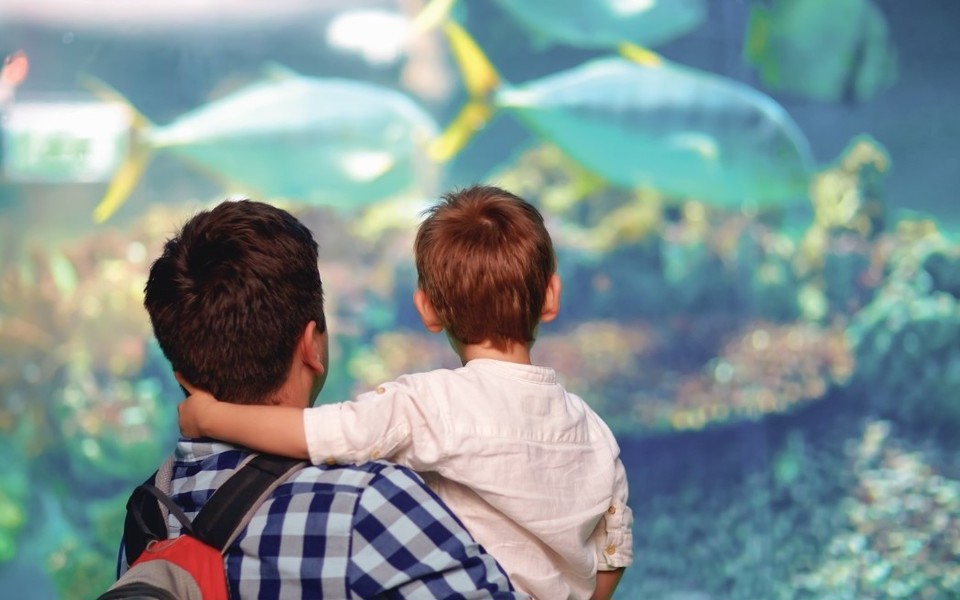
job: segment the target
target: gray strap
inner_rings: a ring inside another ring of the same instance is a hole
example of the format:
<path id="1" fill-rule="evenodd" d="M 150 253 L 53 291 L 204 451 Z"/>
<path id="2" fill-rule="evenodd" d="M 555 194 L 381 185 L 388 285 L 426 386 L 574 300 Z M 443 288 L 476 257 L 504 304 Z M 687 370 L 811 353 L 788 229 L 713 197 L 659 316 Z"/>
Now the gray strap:
<path id="1" fill-rule="evenodd" d="M 172 474 L 174 457 L 171 453 L 158 469 L 155 479 L 154 486 L 161 491 L 168 495 L 172 494 Z M 169 509 L 163 502 L 159 502 L 160 509 L 163 519 L 163 523 L 168 523 Z"/>

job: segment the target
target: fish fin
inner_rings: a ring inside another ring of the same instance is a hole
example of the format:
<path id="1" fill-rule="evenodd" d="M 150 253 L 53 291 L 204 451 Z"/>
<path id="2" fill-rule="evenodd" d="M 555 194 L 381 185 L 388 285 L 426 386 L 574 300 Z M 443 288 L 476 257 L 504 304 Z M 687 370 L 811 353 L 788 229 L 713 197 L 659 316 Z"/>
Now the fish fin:
<path id="1" fill-rule="evenodd" d="M 487 96 L 501 85 L 501 78 L 485 54 L 479 47 L 470 34 L 459 25 L 451 20 L 446 20 L 442 26 L 443 30 L 449 42 L 455 59 L 462 74 L 467 91 L 471 98 L 479 98 Z"/>
<path id="2" fill-rule="evenodd" d="M 621 56 L 638 64 L 649 67 L 658 67 L 662 65 L 664 60 L 660 55 L 648 49 L 629 42 L 623 42 L 618 45 L 618 50 Z"/>
<path id="3" fill-rule="evenodd" d="M 145 145 L 135 146 L 135 147 L 112 179 L 104 196 L 94 210 L 93 218 L 96 223 L 102 223 L 109 219 L 127 199 L 142 175 L 149 160 L 150 151 Z"/>
<path id="4" fill-rule="evenodd" d="M 430 143 L 427 154 L 434 160 L 440 162 L 444 162 L 456 156 L 469 141 L 477 130 L 483 127 L 493 115 L 493 108 L 489 103 L 479 100 L 475 100 L 467 103 L 457 116 L 447 127 L 441 135 Z"/>
<path id="5" fill-rule="evenodd" d="M 144 133 L 154 125 L 119 92 L 101 80 L 92 76 L 81 76 L 81 84 L 103 100 L 125 106 L 131 115 L 131 124 L 134 134 L 130 153 L 111 181 L 104 196 L 93 212 L 93 218 L 96 223 L 102 223 L 109 219 L 127 199 L 143 174 L 150 157 L 150 148 L 142 140 Z"/>
<path id="6" fill-rule="evenodd" d="M 153 123 L 138 110 L 119 92 L 108 84 L 97 78 L 92 76 L 85 75 L 80 78 L 81 84 L 102 100 L 123 105 L 130 111 L 132 118 L 132 124 L 135 130 L 142 131 L 153 127 Z"/>
<path id="7" fill-rule="evenodd" d="M 457 116 L 439 137 L 432 142 L 428 150 L 429 156 L 438 162 L 451 159 L 465 146 L 476 131 L 484 126 L 493 116 L 494 108 L 488 97 L 501 85 L 501 79 L 487 57 L 467 31 L 454 21 L 448 19 L 442 23 L 442 29 L 449 42 L 456 62 L 461 71 L 465 87 L 470 99 Z"/>
<path id="8" fill-rule="evenodd" d="M 424 33 L 438 27 L 449 18 L 453 6 L 457 0 L 430 0 L 427 4 L 414 18 L 411 24 L 413 34 Z"/>
<path id="9" fill-rule="evenodd" d="M 263 75 L 268 79 L 275 81 L 283 81 L 302 77 L 302 75 L 294 70 L 282 64 L 275 62 L 267 62 L 262 69 Z"/>
<path id="10" fill-rule="evenodd" d="M 768 7 L 761 6 L 754 6 L 751 10 L 748 19 L 744 48 L 744 58 L 750 63 L 756 65 L 761 63 L 769 41 L 771 22 L 771 13 Z"/>

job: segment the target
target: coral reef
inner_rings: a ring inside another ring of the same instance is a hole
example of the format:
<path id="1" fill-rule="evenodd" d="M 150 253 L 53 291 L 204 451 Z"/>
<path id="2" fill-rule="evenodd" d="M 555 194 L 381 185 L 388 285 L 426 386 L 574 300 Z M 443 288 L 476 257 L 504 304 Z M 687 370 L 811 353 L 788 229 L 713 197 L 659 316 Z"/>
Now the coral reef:
<path id="1" fill-rule="evenodd" d="M 846 465 L 845 442 L 857 429 L 859 418 L 844 410 L 843 397 L 835 397 L 824 403 L 808 406 L 792 415 L 772 416 L 762 422 L 741 422 L 722 428 L 640 440 L 631 437 L 621 438 L 621 452 L 626 457 L 635 521 L 633 566 L 628 569 L 618 592 L 626 598 L 684 598 L 683 594 L 700 594 L 696 598 L 732 600 L 793 600 L 792 574 L 814 570 L 831 538 L 846 519 L 839 508 L 854 480 Z"/>
<path id="2" fill-rule="evenodd" d="M 881 149 L 864 137 L 814 181 L 814 221 L 800 233 L 787 226 L 785 213 L 749 214 L 669 199 L 649 190 L 627 191 L 606 187 L 547 146 L 529 149 L 491 179 L 539 204 L 553 233 L 565 290 L 560 318 L 542 328 L 532 355 L 604 415 L 634 461 L 637 563 L 622 583 L 623 597 L 760 598 L 845 598 L 942 597 L 956 577 L 946 560 L 956 560 L 955 482 L 891 440 L 882 425 L 872 424 L 861 441 L 864 414 L 876 410 L 892 421 L 949 429 L 960 423 L 957 387 L 960 383 L 960 253 L 927 222 L 901 221 L 893 231 L 885 230 L 881 180 L 890 163 Z M 80 580 L 110 581 L 126 491 L 151 471 L 174 438 L 177 390 L 140 304 L 150 257 L 158 255 L 165 239 L 197 206 L 152 207 L 123 232 L 113 230 L 53 247 L 39 247 L 0 268 L 0 425 L 11 459 L 0 474 L 0 564 L 41 537 L 48 571 L 65 597 L 74 597 Z M 341 401 L 404 373 L 458 365 L 445 337 L 426 334 L 413 308 L 412 226 L 407 205 L 382 208 L 397 221 L 352 220 L 328 208 L 288 206 L 319 236 L 331 340 L 331 368 L 321 401 Z M 843 453 L 848 439 L 858 439 L 854 456 Z M 27 476 L 42 483 L 34 490 L 24 484 Z M 56 527 L 40 526 L 59 514 Z"/>
<path id="3" fill-rule="evenodd" d="M 813 571 L 795 575 L 793 580 L 798 592 L 796 597 L 832 600 L 890 600 L 898 598 L 927 599 L 949 598 L 960 586 L 960 481 L 950 479 L 935 471 L 926 461 L 922 453 L 904 448 L 890 436 L 891 424 L 882 420 L 868 423 L 859 442 L 851 445 L 851 469 L 857 480 L 853 492 L 843 503 L 843 510 L 849 521 L 828 544 L 822 563 Z"/>
<path id="4" fill-rule="evenodd" d="M 581 394 L 605 417 L 615 431 L 632 434 L 692 430 L 743 419 L 752 421 L 773 413 L 783 413 L 825 396 L 831 387 L 844 385 L 854 368 L 842 329 L 826 329 L 811 323 L 787 325 L 755 321 L 738 328 L 726 328 L 716 314 L 700 317 L 677 318 L 666 322 L 631 324 L 607 322 L 586 322 L 571 330 L 543 337 L 533 351 L 537 361 L 554 366 L 570 388 Z"/>
<path id="5" fill-rule="evenodd" d="M 0 277 L 0 353 L 4 358 L 0 372 L 0 430 L 4 432 L 7 459 L 0 496 L 0 563 L 12 559 L 10 549 L 24 548 L 48 557 L 45 567 L 62 597 L 87 597 L 90 588 L 76 585 L 79 580 L 98 587 L 112 578 L 112 566 L 123 521 L 114 517 L 121 515 L 127 494 L 116 495 L 151 472 L 170 446 L 175 432 L 175 412 L 161 400 L 177 388 L 162 356 L 151 341 L 149 322 L 141 304 L 149 257 L 156 255 L 182 214 L 159 208 L 150 211 L 127 232 L 110 231 L 56 247 L 32 247 L 23 260 L 7 263 Z M 96 517 L 100 513 L 112 515 L 108 520 Z"/>
<path id="6" fill-rule="evenodd" d="M 900 244 L 892 254 L 885 283 L 871 303 L 855 315 L 848 332 L 856 355 L 857 368 L 852 383 L 865 401 L 897 419 L 946 428 L 960 427 L 960 336 L 960 309 L 958 305 L 960 260 L 957 248 L 937 233 L 930 233 L 911 243 Z"/>

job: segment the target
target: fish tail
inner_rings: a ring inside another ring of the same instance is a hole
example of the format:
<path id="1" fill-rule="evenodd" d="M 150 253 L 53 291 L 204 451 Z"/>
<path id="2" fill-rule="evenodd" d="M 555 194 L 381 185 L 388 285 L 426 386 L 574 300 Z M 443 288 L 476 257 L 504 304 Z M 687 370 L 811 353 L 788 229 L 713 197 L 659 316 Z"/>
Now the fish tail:
<path id="1" fill-rule="evenodd" d="M 466 145 L 477 130 L 481 128 L 492 118 L 494 111 L 492 105 L 488 102 L 480 100 L 471 100 L 463 108 L 457 116 L 447 127 L 439 137 L 431 143 L 428 150 L 430 157 L 439 162 L 443 162 L 449 160 L 458 154 Z"/>
<path id="2" fill-rule="evenodd" d="M 454 21 L 448 20 L 442 24 L 442 29 L 448 40 L 455 59 L 464 79 L 464 84 L 471 99 L 482 98 L 488 96 L 501 85 L 501 78 L 485 54 L 480 48 L 470 34 Z"/>
<path id="3" fill-rule="evenodd" d="M 124 96 L 105 83 L 93 77 L 87 76 L 82 79 L 82 84 L 103 100 L 123 105 L 129 110 L 132 117 L 133 138 L 131 151 L 110 182 L 104 196 L 93 212 L 93 220 L 97 223 L 102 223 L 108 220 L 125 202 L 145 171 L 150 155 L 150 149 L 144 140 L 145 134 L 153 125 L 145 116 L 132 106 Z"/>
<path id="4" fill-rule="evenodd" d="M 429 152 L 434 159 L 441 161 L 448 160 L 457 154 L 469 141 L 476 131 L 482 128 L 494 115 L 495 109 L 491 101 L 491 94 L 502 85 L 501 78 L 487 57 L 467 31 L 454 21 L 447 19 L 441 27 L 449 42 L 455 60 L 462 74 L 464 85 L 469 96 L 468 102 L 439 138 L 432 143 Z"/>
<path id="5" fill-rule="evenodd" d="M 416 15 L 411 24 L 414 33 L 423 33 L 429 31 L 438 27 L 449 18 L 453 6 L 456 0 L 429 0 L 426 6 Z"/>

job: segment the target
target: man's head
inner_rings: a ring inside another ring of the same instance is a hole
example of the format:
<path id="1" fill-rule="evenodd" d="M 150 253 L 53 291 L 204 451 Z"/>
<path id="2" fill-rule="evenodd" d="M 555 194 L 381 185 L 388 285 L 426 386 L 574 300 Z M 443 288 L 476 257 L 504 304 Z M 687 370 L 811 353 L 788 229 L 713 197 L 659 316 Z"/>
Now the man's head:
<path id="1" fill-rule="evenodd" d="M 324 380 L 327 362 L 326 332 L 321 281 L 317 265 L 318 249 L 310 231 L 289 213 L 264 203 L 245 200 L 223 203 L 190 219 L 175 236 L 166 242 L 162 255 L 152 264 L 145 290 L 145 303 L 158 343 L 175 371 L 196 387 L 206 390 L 222 400 L 249 405 L 277 401 L 276 394 L 294 378 L 297 393 L 312 403 Z"/>
<path id="2" fill-rule="evenodd" d="M 416 236 L 415 257 L 418 274 L 418 291 L 414 299 L 427 327 L 436 331 L 444 328 L 450 337 L 462 344 L 490 343 L 499 349 L 513 343 L 532 343 L 539 323 L 553 318 L 558 307 L 559 281 L 555 274 L 556 261 L 552 242 L 539 211 L 526 201 L 502 189 L 488 186 L 475 186 L 446 194 L 438 204 L 430 209 Z"/>

